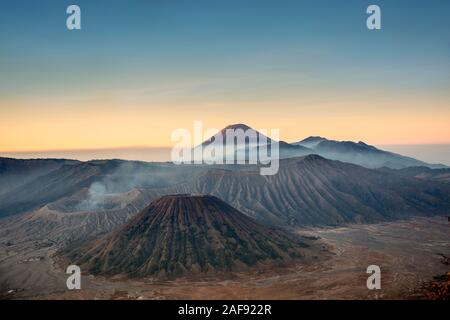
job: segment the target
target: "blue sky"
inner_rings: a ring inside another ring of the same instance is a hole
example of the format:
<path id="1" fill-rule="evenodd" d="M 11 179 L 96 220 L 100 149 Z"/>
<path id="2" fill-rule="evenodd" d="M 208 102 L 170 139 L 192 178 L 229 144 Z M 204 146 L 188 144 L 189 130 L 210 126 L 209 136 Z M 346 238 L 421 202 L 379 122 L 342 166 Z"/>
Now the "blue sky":
<path id="1" fill-rule="evenodd" d="M 450 143 L 450 134 L 443 119 L 449 116 L 450 60 L 450 0 L 392 0 L 386 1 L 344 0 L 271 1 L 261 0 L 191 0 L 187 1 L 89 0 L 2 1 L 0 15 L 0 125 L 18 131 L 37 118 L 30 117 L 36 111 L 47 117 L 62 112 L 81 118 L 90 110 L 107 107 L 119 117 L 126 117 L 125 112 L 157 115 L 157 123 L 170 122 L 163 114 L 178 115 L 180 123 L 203 118 L 218 127 L 234 122 L 245 122 L 255 126 L 269 127 L 268 121 L 272 120 L 286 132 L 286 140 L 310 134 L 321 134 L 343 139 L 366 139 L 373 143 Z M 366 7 L 371 4 L 380 5 L 382 12 L 382 31 L 369 31 L 366 27 Z M 82 11 L 82 31 L 66 30 L 66 9 L 69 4 L 78 4 Z M 436 130 L 427 137 L 411 139 L 412 133 Z M 164 137 L 171 136 L 167 127 L 164 136 L 155 136 L 148 139 L 167 144 Z M 348 117 L 341 127 L 334 126 L 334 117 Z M 365 121 L 372 123 L 370 128 L 348 125 Z M 43 148 L 55 145 L 47 141 L 48 137 L 41 139 Z M 292 119 L 295 115 L 303 130 L 299 131 Z M 27 147 L 25 139 L 20 148 L 37 148 L 36 143 Z M 11 148 L 11 144 L 0 144 L 0 148 Z M 99 141 L 95 146 L 102 147 L 108 145 Z M 405 124 L 396 125 L 402 117 Z M 122 143 L 136 145 L 131 140 Z M 74 107 L 81 112 L 77 116 Z"/>
<path id="2" fill-rule="evenodd" d="M 299 72 L 308 74 L 319 83 L 334 82 L 338 77 L 342 85 L 349 84 L 357 88 L 364 85 L 361 81 L 386 81 L 400 90 L 416 88 L 438 91 L 448 89 L 450 61 L 450 1 L 417 1 L 360 1 L 299 1 L 230 0 L 188 1 L 113 1 L 109 0 L 81 1 L 17 1 L 3 2 L 0 17 L 0 29 L 1 45 L 0 68 L 3 74 L 0 89 L 2 94 L 31 94 L 51 92 L 69 86 L 74 90 L 87 90 L 98 87 L 113 88 L 145 81 L 153 83 L 186 78 L 204 80 L 221 76 L 233 78 L 254 75 L 282 75 L 288 86 Z M 378 4 L 382 9 L 383 31 L 370 33 L 365 26 L 365 10 L 370 3 Z M 82 31 L 70 32 L 65 29 L 65 8 L 72 3 L 78 4 L 82 10 Z M 422 75 L 418 81 L 409 75 Z M 99 71 L 94 79 L 90 70 Z M 342 72 L 352 74 L 342 78 Z"/>

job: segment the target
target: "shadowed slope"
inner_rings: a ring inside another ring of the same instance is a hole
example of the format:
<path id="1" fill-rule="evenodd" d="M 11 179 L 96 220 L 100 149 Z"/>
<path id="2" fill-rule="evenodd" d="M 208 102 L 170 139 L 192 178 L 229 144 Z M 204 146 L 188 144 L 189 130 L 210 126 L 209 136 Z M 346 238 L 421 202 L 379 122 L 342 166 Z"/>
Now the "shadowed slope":
<path id="1" fill-rule="evenodd" d="M 325 159 L 315 154 L 301 158 L 285 159 L 280 162 L 279 172 L 272 176 L 261 176 L 258 170 L 235 171 L 213 169 L 202 177 L 189 183 L 177 186 L 179 193 L 190 192 L 214 195 L 229 203 L 242 212 L 258 220 L 269 224 L 302 226 L 307 225 L 338 225 L 344 223 L 382 221 L 416 215 L 446 214 L 450 212 L 450 186 L 442 183 L 422 180 L 365 168 L 355 165 Z"/>

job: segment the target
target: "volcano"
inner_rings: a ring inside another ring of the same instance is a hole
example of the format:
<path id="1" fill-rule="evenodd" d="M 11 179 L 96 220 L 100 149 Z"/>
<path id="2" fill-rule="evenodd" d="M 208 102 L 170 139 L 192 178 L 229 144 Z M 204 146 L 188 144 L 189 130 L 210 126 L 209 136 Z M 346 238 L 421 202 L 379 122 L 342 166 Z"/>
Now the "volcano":
<path id="1" fill-rule="evenodd" d="M 173 187 L 173 192 L 209 194 L 217 196 L 245 214 L 265 224 L 280 226 L 334 226 L 350 223 L 370 223 L 400 219 L 417 216 L 448 215 L 450 206 L 450 188 L 448 184 L 405 176 L 382 170 L 373 170 L 347 163 L 329 160 L 317 155 L 281 160 L 279 172 L 275 175 L 265 177 L 260 175 L 258 169 L 248 166 L 247 170 L 213 169 L 197 179 Z"/>
<path id="2" fill-rule="evenodd" d="M 68 255 L 71 261 L 93 274 L 112 275 L 126 275 L 130 277 L 159 276 L 177 277 L 182 275 L 203 273 L 214 274 L 218 272 L 240 271 L 253 267 L 261 267 L 286 265 L 295 261 L 305 261 L 315 255 L 315 245 L 312 239 L 291 234 L 283 230 L 264 226 L 254 221 L 215 196 L 168 195 L 154 201 L 125 225 L 104 238 L 91 242 L 80 248 L 70 251 Z"/>

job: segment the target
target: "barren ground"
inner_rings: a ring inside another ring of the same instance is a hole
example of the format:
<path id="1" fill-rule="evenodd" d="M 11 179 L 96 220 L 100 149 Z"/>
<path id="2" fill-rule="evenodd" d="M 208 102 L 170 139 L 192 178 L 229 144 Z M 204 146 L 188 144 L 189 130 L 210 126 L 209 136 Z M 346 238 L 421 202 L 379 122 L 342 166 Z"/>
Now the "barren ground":
<path id="1" fill-rule="evenodd" d="M 354 225 L 338 228 L 298 230 L 303 234 L 319 236 L 323 242 L 331 247 L 334 255 L 325 261 L 261 274 L 235 273 L 226 278 L 182 279 L 171 281 L 112 279 L 82 275 L 82 290 L 70 291 L 66 289 L 66 274 L 55 262 L 52 256 L 56 249 L 48 246 L 48 242 L 30 241 L 23 242 L 0 238 L 0 297 L 14 299 L 392 299 L 408 299 L 421 297 L 420 289 L 423 283 L 432 280 L 433 276 L 450 271 L 449 266 L 443 264 L 440 253 L 450 257 L 450 227 L 446 217 L 416 218 L 404 221 L 366 225 Z M 380 265 L 382 289 L 373 291 L 366 289 L 366 267 L 373 264 Z"/>

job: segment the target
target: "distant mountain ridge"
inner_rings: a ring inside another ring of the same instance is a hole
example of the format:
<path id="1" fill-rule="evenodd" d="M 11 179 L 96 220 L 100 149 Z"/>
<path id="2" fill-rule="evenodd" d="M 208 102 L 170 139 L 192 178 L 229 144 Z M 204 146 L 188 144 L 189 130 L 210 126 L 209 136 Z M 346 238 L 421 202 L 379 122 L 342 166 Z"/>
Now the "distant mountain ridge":
<path id="1" fill-rule="evenodd" d="M 361 141 L 357 142 L 347 141 L 341 141 L 329 140 L 323 137 L 310 137 L 292 144 L 310 148 L 312 152 L 332 160 L 337 160 L 355 164 L 370 168 L 374 168 L 389 167 L 394 169 L 398 169 L 415 166 L 425 166 L 431 168 L 441 168 L 446 166 L 438 164 L 429 164 L 419 160 L 379 149 L 374 146 L 369 145 Z"/>
<path id="2" fill-rule="evenodd" d="M 194 148 L 193 151 L 200 148 L 204 149 L 214 143 L 218 144 L 215 146 L 225 146 L 225 143 L 230 143 L 227 139 L 227 130 L 234 130 L 236 134 L 242 132 L 247 135 L 244 145 L 237 140 L 235 142 L 235 146 L 232 152 L 227 154 L 226 150 L 224 148 L 224 159 L 233 159 L 239 151 L 246 151 L 246 159 L 255 158 L 261 158 L 265 159 L 267 155 L 271 154 L 271 144 L 277 144 L 279 151 L 279 155 L 281 158 L 285 158 L 310 154 L 313 152 L 310 149 L 299 145 L 293 145 L 281 140 L 282 141 L 276 141 L 270 138 L 245 124 L 234 124 L 225 127 L 216 134 L 206 140 L 200 145 Z M 250 142 L 249 138 L 250 136 L 255 137 L 257 141 Z M 201 159 L 205 160 L 209 159 L 208 154 Z M 217 143 L 222 140 L 222 145 Z M 264 152 L 260 152 L 264 146 Z M 251 153 L 253 156 L 249 157 Z"/>
<path id="3" fill-rule="evenodd" d="M 284 141 L 277 141 L 267 138 L 267 144 L 278 143 L 279 149 L 279 155 L 281 159 L 316 154 L 326 158 L 355 164 L 369 168 L 378 168 L 387 167 L 395 169 L 399 169 L 409 167 L 425 166 L 431 168 L 445 168 L 446 166 L 438 164 L 430 164 L 413 158 L 382 150 L 361 141 L 357 142 L 347 141 L 337 141 L 318 136 L 311 136 L 294 143 L 288 143 Z M 254 129 L 247 125 L 240 123 L 241 124 L 230 125 L 225 127 L 215 135 L 203 142 L 200 146 L 205 147 L 216 141 L 218 135 L 225 137 L 226 130 L 230 129 L 235 130 L 249 130 L 249 132 L 266 137 Z M 247 154 L 253 153 L 257 153 L 262 144 L 258 141 L 257 145 L 236 146 L 235 153 L 240 149 L 245 148 Z"/>

